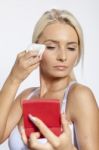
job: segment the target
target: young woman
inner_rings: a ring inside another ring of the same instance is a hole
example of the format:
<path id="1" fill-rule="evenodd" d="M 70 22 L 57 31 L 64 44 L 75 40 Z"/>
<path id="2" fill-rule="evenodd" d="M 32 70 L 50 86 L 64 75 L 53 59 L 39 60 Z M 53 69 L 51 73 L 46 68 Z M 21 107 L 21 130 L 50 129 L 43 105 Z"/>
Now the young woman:
<path id="1" fill-rule="evenodd" d="M 2 142 L 9 138 L 9 148 L 12 150 L 27 150 L 28 148 L 32 150 L 72 150 L 76 149 L 83 150 L 99 150 L 99 116 L 98 107 L 94 96 L 91 90 L 87 87 L 78 83 L 74 75 L 73 70 L 83 55 L 83 36 L 81 28 L 77 20 L 72 14 L 67 11 L 63 10 L 58 10 L 52 9 L 52 10 L 45 12 L 36 25 L 34 30 L 32 43 L 36 43 L 45 44 L 46 48 L 42 58 L 39 57 L 37 52 L 33 51 L 24 51 L 18 54 L 16 61 L 4 85 L 1 90 L 0 95 L 0 142 Z M 37 98 L 46 98 L 44 99 L 52 98 L 59 99 L 61 103 L 61 111 L 62 115 L 61 118 L 62 122 L 63 130 L 62 134 L 58 137 L 54 135 L 40 119 L 32 116 L 30 116 L 31 121 L 38 127 L 47 140 L 47 142 L 43 144 L 39 143 L 38 139 L 40 135 L 39 133 L 32 133 L 29 139 L 27 139 L 24 131 L 23 124 L 22 108 L 21 103 L 24 98 L 28 99 Z M 15 99 L 16 94 L 19 87 L 23 80 L 38 66 L 40 67 L 40 87 L 33 87 L 25 90 Z"/>

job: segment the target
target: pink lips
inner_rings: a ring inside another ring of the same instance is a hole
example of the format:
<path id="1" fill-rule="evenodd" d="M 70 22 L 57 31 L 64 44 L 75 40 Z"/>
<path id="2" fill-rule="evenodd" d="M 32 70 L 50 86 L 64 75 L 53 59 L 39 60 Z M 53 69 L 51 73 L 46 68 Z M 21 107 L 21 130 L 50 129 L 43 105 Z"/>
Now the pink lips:
<path id="1" fill-rule="evenodd" d="M 57 65 L 59 66 L 54 66 L 54 68 L 56 68 L 58 70 L 66 70 L 67 68 L 67 66 L 61 65 Z"/>

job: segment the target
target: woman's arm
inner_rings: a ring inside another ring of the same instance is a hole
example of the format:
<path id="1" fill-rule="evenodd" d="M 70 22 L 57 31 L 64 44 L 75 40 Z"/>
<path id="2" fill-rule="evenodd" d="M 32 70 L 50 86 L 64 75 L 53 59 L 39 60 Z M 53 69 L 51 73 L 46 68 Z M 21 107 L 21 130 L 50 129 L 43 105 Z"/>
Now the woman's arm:
<path id="1" fill-rule="evenodd" d="M 10 74 L 1 90 L 0 95 L 0 144 L 2 141 L 3 137 L 8 137 L 4 134 L 7 132 L 7 134 L 6 135 L 11 132 L 12 127 L 13 129 L 13 123 L 15 127 L 15 124 L 20 119 L 20 115 L 22 113 L 18 110 L 20 110 L 20 96 L 18 97 L 16 101 L 14 101 L 15 99 L 16 94 L 19 87 L 23 80 L 39 65 L 40 58 L 38 57 L 36 52 L 32 52 L 30 51 L 26 53 L 24 50 L 23 52 L 19 53 L 17 57 L 16 61 L 12 69 Z M 16 113 L 19 113 L 17 116 L 16 118 Z"/>
<path id="2" fill-rule="evenodd" d="M 16 93 L 19 87 L 18 81 L 17 83 L 15 80 L 11 79 L 11 77 L 9 76 L 6 81 L 3 87 L 0 92 L 0 141 L 2 137 L 6 127 L 7 119 L 9 115 L 9 112 L 14 101 Z"/>
<path id="3" fill-rule="evenodd" d="M 10 108 L 9 113 L 7 117 L 6 125 L 5 128 L 1 141 L 1 143 L 5 141 L 9 136 L 14 127 L 17 125 L 20 120 L 22 116 L 22 104 L 21 106 L 22 100 L 26 99 L 27 96 L 32 92 L 33 92 L 33 88 L 28 88 L 30 89 L 27 89 L 20 94 L 15 100 L 15 102 L 14 100 Z"/>
<path id="4" fill-rule="evenodd" d="M 72 119 L 74 122 L 76 134 L 78 145 L 80 150 L 99 150 L 99 113 L 98 106 L 97 106 L 95 98 L 92 93 L 90 89 L 84 86 L 79 85 L 72 89 L 72 93 L 69 97 L 71 100 L 71 113 Z"/>

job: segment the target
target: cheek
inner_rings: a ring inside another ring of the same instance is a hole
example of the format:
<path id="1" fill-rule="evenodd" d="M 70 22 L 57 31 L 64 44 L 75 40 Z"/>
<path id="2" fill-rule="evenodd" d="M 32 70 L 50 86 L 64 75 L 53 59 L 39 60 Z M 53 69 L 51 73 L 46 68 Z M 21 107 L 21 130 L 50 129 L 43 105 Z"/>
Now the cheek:
<path id="1" fill-rule="evenodd" d="M 50 60 L 51 60 L 48 55 L 44 54 L 43 54 L 41 62 L 41 67 L 44 68 L 48 67 L 50 64 Z"/>
<path id="2" fill-rule="evenodd" d="M 45 51 L 42 57 L 42 61 L 43 63 L 48 64 L 52 62 L 54 61 L 52 60 L 55 60 L 54 56 L 56 55 L 51 55 L 53 54 L 46 52 L 48 51 Z"/>
<path id="3" fill-rule="evenodd" d="M 78 59 L 78 54 L 76 54 L 72 56 L 69 58 L 69 64 L 72 66 L 74 66 Z"/>

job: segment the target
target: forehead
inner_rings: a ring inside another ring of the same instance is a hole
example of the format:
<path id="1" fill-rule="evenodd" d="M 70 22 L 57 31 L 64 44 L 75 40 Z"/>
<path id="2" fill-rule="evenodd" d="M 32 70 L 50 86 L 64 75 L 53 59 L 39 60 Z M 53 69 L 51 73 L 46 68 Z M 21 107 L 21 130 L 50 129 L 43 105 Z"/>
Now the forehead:
<path id="1" fill-rule="evenodd" d="M 40 40 L 44 41 L 47 40 L 45 41 L 53 40 L 54 42 L 54 40 L 58 41 L 69 42 L 73 41 L 71 42 L 77 42 L 78 44 L 78 36 L 75 30 L 72 26 L 69 25 L 64 23 L 57 22 L 52 24 L 51 24 L 46 27 L 43 31 L 39 39 Z"/>

